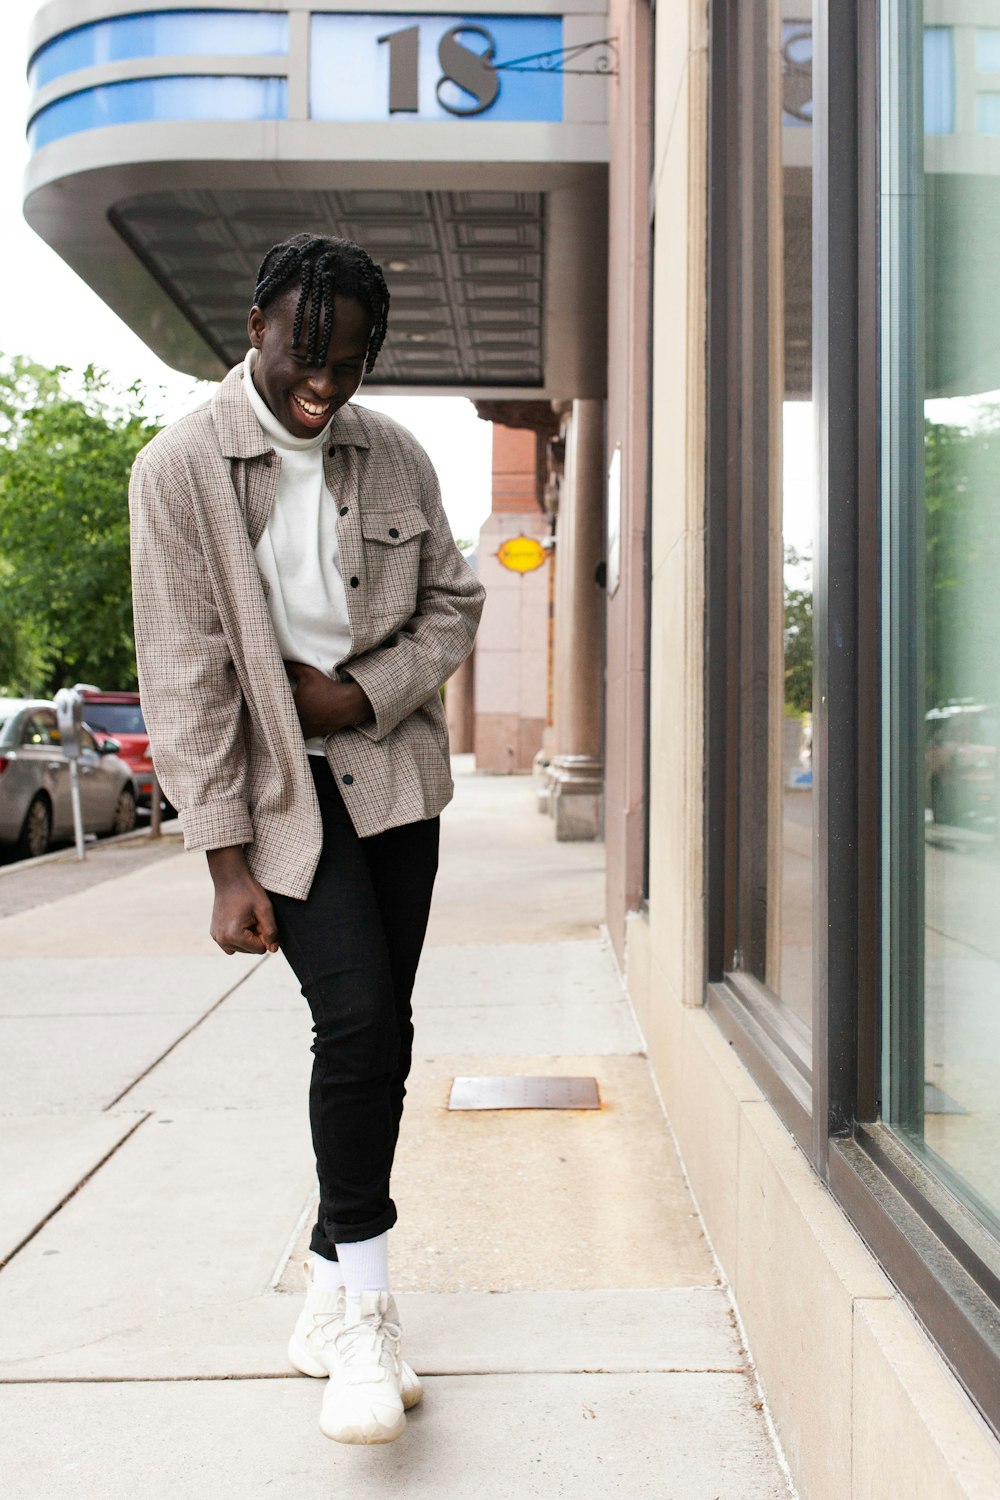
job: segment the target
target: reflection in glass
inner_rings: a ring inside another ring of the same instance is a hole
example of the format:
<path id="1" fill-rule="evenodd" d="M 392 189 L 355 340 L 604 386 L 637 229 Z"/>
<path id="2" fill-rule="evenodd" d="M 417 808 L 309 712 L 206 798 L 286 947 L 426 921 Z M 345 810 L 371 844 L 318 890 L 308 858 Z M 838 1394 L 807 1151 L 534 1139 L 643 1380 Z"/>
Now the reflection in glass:
<path id="1" fill-rule="evenodd" d="M 795 16 L 784 5 L 781 26 L 781 232 L 783 283 L 783 367 L 776 399 L 780 401 L 780 517 L 774 542 L 782 605 L 773 618 L 775 677 L 773 692 L 772 793 L 778 817 L 773 818 L 768 944 L 767 983 L 805 1028 L 811 1027 L 812 981 L 812 876 L 813 802 L 811 742 L 812 722 L 812 566 L 816 469 L 812 397 L 812 129 L 812 79 L 812 22 L 807 5 Z"/>
<path id="2" fill-rule="evenodd" d="M 925 402 L 925 685 L 924 910 L 924 1140 L 982 1197 L 1000 1209 L 1000 859 L 997 773 L 1000 679 L 1000 405 L 951 394 Z M 937 193 L 929 218 L 941 251 L 957 249 L 938 217 L 950 195 Z"/>
<path id="3" fill-rule="evenodd" d="M 894 48 L 900 116 L 887 120 L 884 138 L 896 154 L 883 161 L 883 179 L 898 190 L 883 197 L 884 265 L 891 269 L 884 372 L 886 441 L 889 653 L 886 754 L 889 770 L 887 1005 L 888 1070 L 883 1112 L 981 1217 L 1000 1223 L 1000 791 L 997 780 L 1000 733 L 1000 299 L 997 295 L 997 246 L 1000 242 L 1000 94 L 979 91 L 982 72 L 1000 65 L 1000 0 L 978 7 L 977 17 L 996 20 L 996 28 L 975 28 L 957 5 L 935 6 L 934 19 L 955 22 L 923 29 L 923 7 L 909 0 Z M 946 112 L 952 139 L 942 141 Z"/>

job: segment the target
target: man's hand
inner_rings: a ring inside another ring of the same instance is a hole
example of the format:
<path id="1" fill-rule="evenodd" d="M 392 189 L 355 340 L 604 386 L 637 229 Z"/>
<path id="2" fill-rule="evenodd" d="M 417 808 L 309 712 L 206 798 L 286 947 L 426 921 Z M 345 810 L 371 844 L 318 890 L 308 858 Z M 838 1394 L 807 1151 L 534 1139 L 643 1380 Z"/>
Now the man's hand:
<path id="1" fill-rule="evenodd" d="M 206 851 L 208 863 L 215 887 L 215 899 L 210 931 L 213 939 L 228 956 L 236 952 L 255 954 L 278 951 L 278 932 L 272 904 L 265 890 L 250 874 L 241 846 Z"/>
<path id="2" fill-rule="evenodd" d="M 291 682 L 293 697 L 304 737 L 326 736 L 342 729 L 363 723 L 374 717 L 371 705 L 362 689 L 354 682 L 337 682 L 315 667 L 295 661 L 284 661 L 285 668 Z"/>

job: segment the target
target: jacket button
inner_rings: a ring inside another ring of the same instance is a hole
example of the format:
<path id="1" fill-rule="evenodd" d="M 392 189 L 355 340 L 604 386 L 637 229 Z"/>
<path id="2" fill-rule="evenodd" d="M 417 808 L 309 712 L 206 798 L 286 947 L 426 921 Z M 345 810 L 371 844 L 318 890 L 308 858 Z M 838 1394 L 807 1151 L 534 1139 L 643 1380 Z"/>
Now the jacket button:
<path id="1" fill-rule="evenodd" d="M 342 780 L 345 785 L 352 785 L 354 780 L 353 775 L 348 773 L 348 774 L 343 775 Z"/>
<path id="2" fill-rule="evenodd" d="M 348 513 L 350 507 L 344 506 L 339 511 L 340 516 L 346 516 Z"/>
<path id="3" fill-rule="evenodd" d="M 355 588 L 359 586 L 359 578 L 356 576 L 352 576 L 350 579 L 350 585 Z"/>
<path id="4" fill-rule="evenodd" d="M 388 533 L 390 537 L 394 538 L 398 538 L 399 534 L 398 529 L 393 527 L 389 529 Z"/>

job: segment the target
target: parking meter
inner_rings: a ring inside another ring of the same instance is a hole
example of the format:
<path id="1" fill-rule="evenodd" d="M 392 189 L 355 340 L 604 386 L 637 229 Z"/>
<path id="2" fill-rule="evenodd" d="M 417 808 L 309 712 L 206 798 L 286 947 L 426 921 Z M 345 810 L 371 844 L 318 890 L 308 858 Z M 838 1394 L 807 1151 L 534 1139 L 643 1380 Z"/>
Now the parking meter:
<path id="1" fill-rule="evenodd" d="M 83 721 L 83 701 L 79 693 L 71 689 L 61 689 L 56 694 L 54 700 L 62 747 L 67 756 L 74 759 L 79 757 L 81 746 L 81 729 Z"/>
<path id="2" fill-rule="evenodd" d="M 79 693 L 72 689 L 61 689 L 56 694 L 54 700 L 62 750 L 69 762 L 71 794 L 77 855 L 80 860 L 85 859 L 85 850 L 79 778 L 79 759 L 82 747 L 83 701 Z"/>

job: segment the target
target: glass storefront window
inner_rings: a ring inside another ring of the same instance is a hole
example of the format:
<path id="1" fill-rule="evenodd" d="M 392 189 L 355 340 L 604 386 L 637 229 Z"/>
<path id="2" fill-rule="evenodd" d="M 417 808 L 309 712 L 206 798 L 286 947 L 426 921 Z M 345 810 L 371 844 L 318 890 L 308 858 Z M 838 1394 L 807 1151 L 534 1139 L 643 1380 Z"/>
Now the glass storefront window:
<path id="1" fill-rule="evenodd" d="M 996 247 L 1000 239 L 1000 94 L 977 93 L 977 73 L 1000 65 L 1000 0 L 978 7 L 977 19 L 995 19 L 995 27 L 976 29 L 956 2 L 953 25 L 926 28 L 921 4 L 886 0 L 883 147 L 883 474 L 885 639 L 883 756 L 886 775 L 883 1116 L 962 1200 L 992 1227 L 1000 1226 L 1000 689 L 1000 304 L 996 292 Z M 939 143 L 942 98 L 952 99 L 956 131 L 945 152 Z M 934 7 L 934 21 L 949 20 L 947 4 Z"/>
<path id="2" fill-rule="evenodd" d="M 780 529 L 781 613 L 772 624 L 776 659 L 782 665 L 772 694 L 779 727 L 772 753 L 774 768 L 773 793 L 780 815 L 773 832 L 767 983 L 805 1030 L 811 1027 L 812 996 L 813 824 L 812 699 L 813 670 L 812 565 L 816 491 L 815 425 L 812 397 L 812 23 L 809 7 L 784 5 L 781 26 L 781 257 L 784 293 L 780 305 L 783 361 L 776 402 L 780 400 Z"/>
<path id="3" fill-rule="evenodd" d="M 738 738 L 739 826 L 735 937 L 730 947 L 732 976 L 744 999 L 778 1032 L 800 1075 L 810 1073 L 813 970 L 812 564 L 816 493 L 816 439 L 812 393 L 813 25 L 809 0 L 768 0 L 766 6 L 745 8 L 740 17 L 741 70 L 761 87 L 768 108 L 750 108 L 740 117 L 741 233 L 750 237 L 740 289 L 743 380 L 740 396 L 742 429 L 755 435 L 740 448 L 740 670 L 742 698 Z"/>
<path id="4" fill-rule="evenodd" d="M 812 1128 L 815 820 L 812 745 L 813 680 L 813 570 L 818 494 L 818 436 L 813 387 L 814 9 L 811 0 L 768 0 L 730 8 L 715 26 L 711 89 L 713 198 L 709 240 L 708 559 L 709 634 L 706 727 L 708 753 L 706 949 L 710 1004 L 727 1031 L 761 1052 L 770 1075 L 780 1081 L 786 1118 L 802 1140 Z"/>

